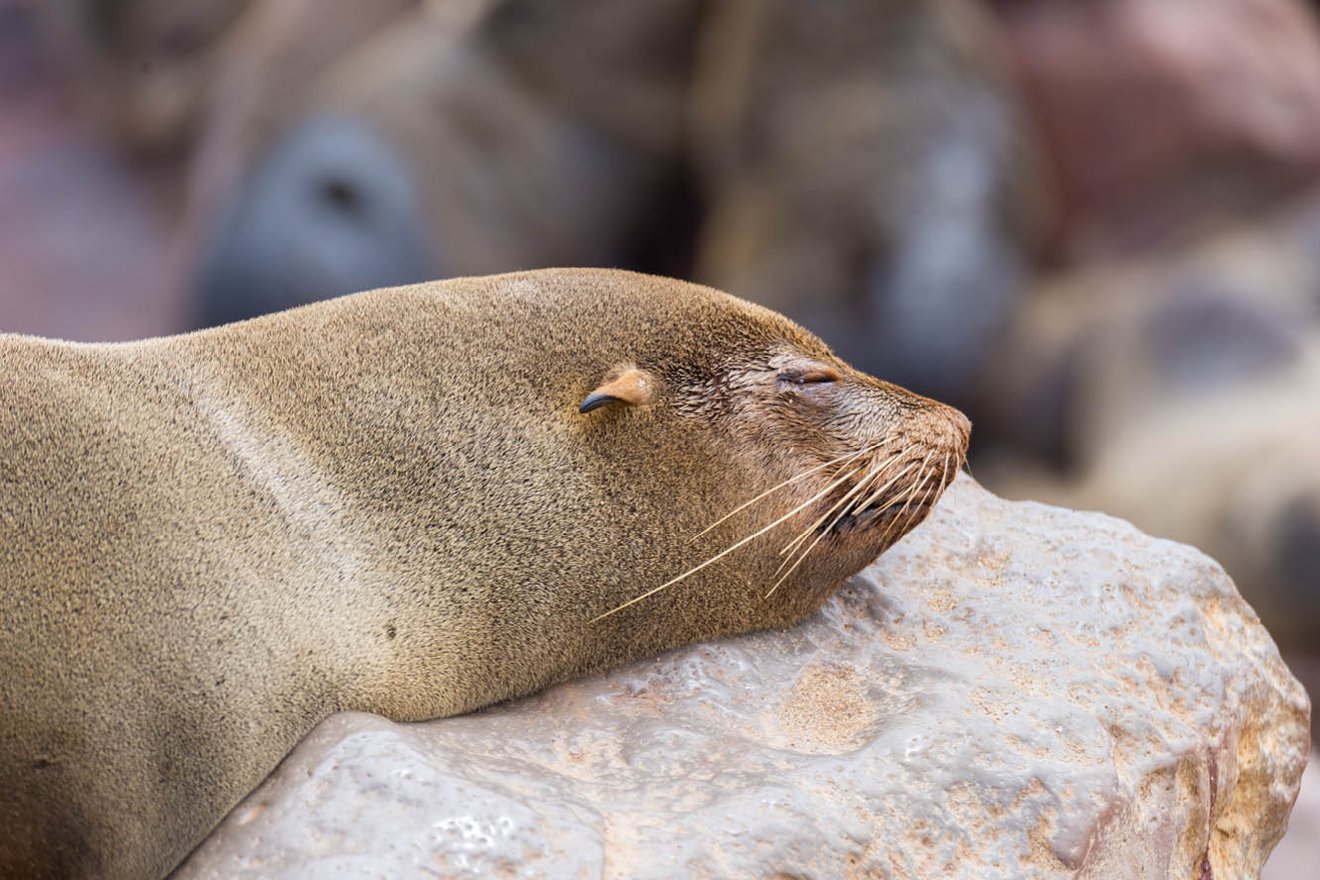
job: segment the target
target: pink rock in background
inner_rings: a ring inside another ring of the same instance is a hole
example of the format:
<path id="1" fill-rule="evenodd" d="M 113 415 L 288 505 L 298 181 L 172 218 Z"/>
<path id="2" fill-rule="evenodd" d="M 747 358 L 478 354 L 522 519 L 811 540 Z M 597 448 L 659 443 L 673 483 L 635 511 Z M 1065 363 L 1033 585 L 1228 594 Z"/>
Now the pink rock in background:
<path id="1" fill-rule="evenodd" d="M 1054 177 L 1053 250 L 1065 258 L 1143 249 L 1194 233 L 1217 218 L 1233 218 L 1279 199 L 1316 178 L 1320 168 L 1320 41 L 1313 11 L 1297 0 L 986 0 L 1001 16 L 1027 103 L 1043 139 Z"/>
<path id="2" fill-rule="evenodd" d="M 119 340 L 162 334 L 178 329 L 176 285 L 170 284 L 169 231 L 161 201 L 164 182 L 147 170 L 132 168 L 78 118 L 71 91 L 47 62 L 26 7 L 17 0 L 0 0 L 0 268 L 0 331 L 31 333 L 86 341 Z"/>

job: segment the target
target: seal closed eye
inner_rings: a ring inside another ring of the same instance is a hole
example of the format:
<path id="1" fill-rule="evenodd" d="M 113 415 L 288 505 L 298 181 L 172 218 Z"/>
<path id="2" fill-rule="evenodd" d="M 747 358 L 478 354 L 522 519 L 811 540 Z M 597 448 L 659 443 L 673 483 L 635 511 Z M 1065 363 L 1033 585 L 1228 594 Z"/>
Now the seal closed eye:
<path id="1" fill-rule="evenodd" d="M 118 345 L 82 345 L 0 336 L 0 483 L 0 699 L 6 707 L 0 744 L 0 876 L 159 876 L 171 869 L 320 719 L 337 710 L 372 711 L 400 721 L 456 714 L 696 640 L 793 623 L 924 517 L 963 460 L 970 426 L 956 411 L 850 369 L 814 337 L 777 314 L 701 286 L 611 270 L 551 270 L 374 291 L 185 336 Z"/>

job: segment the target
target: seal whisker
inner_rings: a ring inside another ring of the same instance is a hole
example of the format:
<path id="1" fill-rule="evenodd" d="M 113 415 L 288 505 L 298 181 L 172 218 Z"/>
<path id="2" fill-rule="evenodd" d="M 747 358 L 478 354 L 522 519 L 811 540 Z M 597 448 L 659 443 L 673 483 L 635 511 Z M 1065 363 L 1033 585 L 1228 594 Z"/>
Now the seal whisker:
<path id="1" fill-rule="evenodd" d="M 781 564 L 775 574 L 777 575 L 793 558 L 791 550 L 799 545 L 838 510 L 841 517 L 846 512 L 848 503 L 859 490 L 866 485 L 866 481 L 874 478 L 876 471 L 871 470 L 851 489 L 821 516 L 811 523 L 796 537 L 780 551 L 780 555 L 789 554 Z M 855 474 L 866 468 L 860 468 L 850 473 Z"/>
<path id="2" fill-rule="evenodd" d="M 884 495 L 892 490 L 900 481 L 914 470 L 918 470 L 922 466 L 913 459 L 882 485 L 874 489 L 859 506 L 863 508 L 877 504 L 883 499 Z"/>
<path id="3" fill-rule="evenodd" d="M 776 575 L 783 571 L 764 598 L 768 600 L 787 579 L 798 568 L 838 522 L 853 509 L 862 509 L 865 505 L 849 505 L 848 502 L 871 481 L 876 479 L 903 451 L 900 450 L 875 467 L 833 507 L 794 540 L 790 546 L 797 545 L 834 514 L 832 521 L 823 529 L 819 531 L 809 546 L 800 554 L 788 556 L 776 571 Z M 908 466 L 893 479 L 898 479 L 912 467 Z M 784 566 L 789 565 L 791 560 L 792 564 L 784 572 Z"/>
<path id="4" fill-rule="evenodd" d="M 930 504 L 945 484 L 948 471 L 947 465 L 948 459 L 948 453 L 946 452 L 937 471 L 933 466 L 919 483 L 917 490 L 912 499 L 918 502 L 907 517 L 907 523 L 905 530 L 913 528 L 924 514 L 923 507 L 927 512 Z"/>
<path id="5" fill-rule="evenodd" d="M 764 598 L 768 600 L 805 560 L 829 532 L 824 530 L 818 533 L 814 541 L 809 545 L 805 551 L 800 554 L 789 568 L 778 579 L 772 586 L 770 590 L 766 593 Z M 786 558 L 785 563 L 789 562 Z"/>
<path id="6" fill-rule="evenodd" d="M 931 451 L 927 453 L 920 466 L 917 479 L 912 482 L 911 487 L 905 495 L 902 506 L 881 537 L 882 542 L 887 542 L 891 533 L 897 525 L 902 525 L 898 532 L 900 536 L 905 532 L 909 523 L 908 511 L 912 501 L 915 497 L 917 490 L 924 484 L 926 476 L 926 469 L 935 452 Z"/>
<path id="7" fill-rule="evenodd" d="M 790 559 L 794 551 L 818 530 L 831 530 L 848 514 L 866 508 L 865 504 L 851 503 L 856 495 L 869 489 L 894 459 L 899 457 L 897 453 L 886 459 L 879 467 L 875 467 L 865 476 L 831 508 L 804 529 L 778 553 L 782 555 L 787 554 Z M 776 576 L 789 563 L 787 558 L 775 572 Z"/>
<path id="8" fill-rule="evenodd" d="M 756 532 L 744 538 L 712 557 L 666 582 L 591 619 L 588 623 L 595 623 L 655 594 L 676 584 L 708 566 L 793 517 L 848 480 L 850 474 L 831 483 L 804 502 Z"/>
<path id="9" fill-rule="evenodd" d="M 802 543 L 832 515 L 840 506 L 845 504 L 858 493 L 866 490 L 872 481 L 882 474 L 885 468 L 901 455 L 901 450 L 888 457 L 878 465 L 870 467 L 869 472 L 831 508 L 815 521 L 807 526 L 802 532 L 780 551 L 780 555 L 791 554 L 794 549 Z M 846 514 L 849 508 L 845 507 L 838 515 L 836 520 Z M 787 560 L 779 567 L 782 571 L 783 564 L 787 564 Z"/>
<path id="10" fill-rule="evenodd" d="M 764 597 L 766 600 L 770 599 L 777 590 L 793 573 L 805 560 L 812 550 L 817 546 L 827 533 L 822 531 L 817 536 L 815 540 L 807 547 L 806 551 L 799 555 L 791 567 L 781 575 Z"/>
<path id="11" fill-rule="evenodd" d="M 900 480 L 911 471 L 918 466 L 915 462 L 910 462 L 881 486 L 873 491 L 865 500 L 856 506 L 859 510 L 864 509 L 878 503 L 883 496 L 888 491 Z"/>
<path id="12" fill-rule="evenodd" d="M 767 601 L 804 561 L 841 519 L 853 510 L 862 510 L 870 503 L 869 499 L 878 499 L 892 485 L 915 467 L 915 463 L 910 463 L 878 490 L 870 494 L 866 503 L 845 506 L 854 495 L 870 481 L 879 476 L 883 471 L 901 452 L 900 451 L 875 468 L 835 505 L 792 542 L 791 546 L 799 546 L 809 534 L 833 514 L 833 518 L 827 526 L 818 532 L 815 538 L 802 553 L 788 556 L 776 572 L 784 571 L 764 597 Z M 885 533 L 885 538 L 895 523 L 911 518 L 903 516 L 908 506 L 919 489 L 924 495 L 924 486 L 930 476 L 934 476 L 934 470 L 927 476 L 924 465 L 931 459 L 929 454 L 922 464 L 922 470 L 907 494 L 904 506 Z M 785 572 L 784 566 L 792 563 Z"/>
<path id="13" fill-rule="evenodd" d="M 860 457 L 882 446 L 886 441 L 881 441 L 862 449 L 839 456 L 810 468 L 786 480 L 743 503 L 715 521 L 694 536 L 691 540 L 695 540 L 703 536 L 730 518 L 766 497 L 823 469 L 843 461 Z"/>
<path id="14" fill-rule="evenodd" d="M 909 504 L 916 503 L 909 510 L 906 504 L 904 510 L 904 530 L 906 531 L 914 525 L 921 514 L 921 508 L 929 494 L 928 489 L 933 483 L 939 473 L 933 465 L 923 473 L 922 477 L 915 487 L 909 499 Z"/>

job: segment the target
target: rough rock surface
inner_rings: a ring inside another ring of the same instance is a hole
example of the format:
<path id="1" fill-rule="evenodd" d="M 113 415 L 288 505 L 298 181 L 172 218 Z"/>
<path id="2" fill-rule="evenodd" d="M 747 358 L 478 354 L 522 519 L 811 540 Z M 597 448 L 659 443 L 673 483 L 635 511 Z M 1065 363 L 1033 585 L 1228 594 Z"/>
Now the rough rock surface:
<path id="1" fill-rule="evenodd" d="M 646 877 L 914 877 L 1254 878 L 1286 823 L 1307 757 L 1309 703 L 1265 632 L 1217 564 L 1189 547 L 1151 538 L 1112 518 L 999 499 L 963 477 L 928 522 L 842 590 L 819 615 L 794 629 L 697 646 L 475 715 L 403 726 L 368 715 L 337 715 L 320 726 L 186 864 L 179 877 L 485 876 Z"/>
<path id="2" fill-rule="evenodd" d="M 1320 860 L 1320 755 L 1313 752 L 1301 783 L 1301 788 L 1290 819 L 1287 833 L 1272 855 L 1262 874 L 1263 880 L 1314 880 Z"/>

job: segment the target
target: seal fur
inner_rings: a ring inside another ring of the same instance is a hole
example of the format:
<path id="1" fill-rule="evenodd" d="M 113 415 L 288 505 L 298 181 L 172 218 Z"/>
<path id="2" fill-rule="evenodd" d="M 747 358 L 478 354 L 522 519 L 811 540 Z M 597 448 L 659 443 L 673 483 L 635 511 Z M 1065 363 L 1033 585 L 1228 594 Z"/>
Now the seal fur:
<path id="1" fill-rule="evenodd" d="M 456 714 L 694 640 L 788 624 L 813 611 L 836 586 L 922 519 L 965 455 L 969 425 L 957 411 L 849 369 L 814 337 L 775 313 L 697 285 L 609 270 L 554 270 L 379 290 L 189 335 L 117 345 L 85 345 L 0 336 L 0 668 L 0 704 L 0 876 L 157 876 L 171 869 L 320 719 L 337 710 L 366 710 L 404 721 Z M 603 387 L 614 400 L 580 413 Z M 780 549 L 798 540 L 787 575 Z"/>

